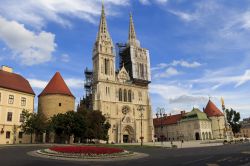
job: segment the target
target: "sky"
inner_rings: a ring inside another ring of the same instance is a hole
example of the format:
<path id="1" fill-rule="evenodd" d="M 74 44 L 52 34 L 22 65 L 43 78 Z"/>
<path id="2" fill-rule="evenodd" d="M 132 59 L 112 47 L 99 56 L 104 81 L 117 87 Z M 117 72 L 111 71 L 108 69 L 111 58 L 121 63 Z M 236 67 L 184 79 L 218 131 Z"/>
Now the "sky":
<path id="1" fill-rule="evenodd" d="M 244 0 L 166 0 L 104 0 L 109 32 L 114 43 L 127 42 L 128 36 L 129 13 L 132 11 L 137 37 L 143 47 L 149 49 L 150 53 L 152 81 L 149 87 L 153 112 L 159 107 L 164 107 L 167 114 L 175 114 L 183 110 L 189 111 L 194 107 L 198 107 L 201 111 L 206 105 L 209 98 L 220 108 L 220 97 L 224 98 L 226 107 L 240 112 L 242 118 L 250 117 L 250 46 L 249 42 L 250 36 L 250 0 Z M 36 94 L 38 96 L 56 71 L 60 72 L 74 95 L 77 103 L 84 94 L 84 71 L 85 67 L 92 68 L 92 51 L 98 28 L 99 19 L 101 11 L 101 0 L 23 0 L 21 4 L 19 0 L 0 0 L 0 65 L 12 66 L 13 70 L 28 79 Z"/>

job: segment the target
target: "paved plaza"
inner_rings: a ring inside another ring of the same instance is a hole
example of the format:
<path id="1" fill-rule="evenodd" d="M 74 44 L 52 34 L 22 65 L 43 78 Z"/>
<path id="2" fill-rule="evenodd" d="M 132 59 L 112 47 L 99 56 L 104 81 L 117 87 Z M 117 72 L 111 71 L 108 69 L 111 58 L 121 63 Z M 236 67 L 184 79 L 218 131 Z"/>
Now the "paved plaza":
<path id="1" fill-rule="evenodd" d="M 109 165 L 116 166 L 138 166 L 150 166 L 155 165 L 159 166 L 184 165 L 193 165 L 197 166 L 201 165 L 226 166 L 236 166 L 234 165 L 250 166 L 250 143 L 244 143 L 242 144 L 231 144 L 219 146 L 203 147 L 170 149 L 172 148 L 160 147 L 146 146 L 142 147 L 136 146 L 125 146 L 125 149 L 132 151 L 144 153 L 148 154 L 150 156 L 143 158 L 134 160 L 112 161 L 93 162 L 81 161 L 62 161 L 53 159 L 49 159 L 34 157 L 26 154 L 28 152 L 49 147 L 50 145 L 28 145 L 6 146 L 0 146 L 0 156 L 1 166 L 76 166 L 80 165 L 103 166 Z"/>

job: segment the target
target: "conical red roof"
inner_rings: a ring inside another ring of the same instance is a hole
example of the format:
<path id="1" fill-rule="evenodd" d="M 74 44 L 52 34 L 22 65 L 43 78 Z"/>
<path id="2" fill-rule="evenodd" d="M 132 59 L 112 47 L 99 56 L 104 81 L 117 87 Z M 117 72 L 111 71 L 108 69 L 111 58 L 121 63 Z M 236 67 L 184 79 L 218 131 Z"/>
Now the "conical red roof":
<path id="1" fill-rule="evenodd" d="M 223 114 L 216 106 L 211 100 L 209 100 L 207 105 L 204 111 L 207 115 L 208 117 L 217 116 L 223 116 Z"/>
<path id="2" fill-rule="evenodd" d="M 66 84 L 64 80 L 59 72 L 56 72 L 55 74 L 49 82 L 45 88 L 41 93 L 38 97 L 52 94 L 59 94 L 66 95 L 74 97 L 70 90 Z"/>

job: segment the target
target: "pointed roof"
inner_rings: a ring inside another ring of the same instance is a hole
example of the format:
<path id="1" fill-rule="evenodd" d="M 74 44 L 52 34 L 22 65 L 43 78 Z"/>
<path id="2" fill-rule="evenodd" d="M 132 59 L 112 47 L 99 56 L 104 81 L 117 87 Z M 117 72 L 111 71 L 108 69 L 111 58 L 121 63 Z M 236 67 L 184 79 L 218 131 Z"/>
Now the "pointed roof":
<path id="1" fill-rule="evenodd" d="M 130 19 L 129 26 L 129 30 L 128 43 L 132 45 L 139 45 L 139 43 L 136 37 L 136 34 L 134 25 L 132 13 L 130 13 Z"/>
<path id="2" fill-rule="evenodd" d="M 217 116 L 223 116 L 223 114 L 216 106 L 209 98 L 209 100 L 207 104 L 205 109 L 204 110 L 204 111 L 207 115 L 208 117 Z"/>
<path id="3" fill-rule="evenodd" d="M 135 42 L 136 40 L 136 35 L 134 25 L 132 14 L 133 13 L 130 13 L 130 17 L 129 28 L 129 37 L 128 38 L 129 42 Z"/>
<path id="4" fill-rule="evenodd" d="M 184 122 L 184 121 L 199 120 L 210 120 L 206 117 L 208 116 L 203 112 L 202 112 L 197 108 L 193 108 L 192 111 L 186 114 L 181 121 Z"/>
<path id="5" fill-rule="evenodd" d="M 101 40 L 110 41 L 112 44 L 112 41 L 110 37 L 110 35 L 108 31 L 108 28 L 106 18 L 104 4 L 102 4 L 101 18 L 100 19 L 99 28 L 96 40 L 96 42 L 101 42 Z"/>
<path id="6" fill-rule="evenodd" d="M 49 82 L 45 88 L 38 97 L 52 94 L 59 94 L 66 95 L 74 97 L 70 90 L 66 84 L 64 80 L 59 72 L 56 72 L 55 74 Z"/>
<path id="7" fill-rule="evenodd" d="M 18 74 L 5 71 L 0 69 L 0 87 L 21 92 L 30 94 L 35 95 L 35 94 L 32 88 L 27 80 L 22 76 Z"/>

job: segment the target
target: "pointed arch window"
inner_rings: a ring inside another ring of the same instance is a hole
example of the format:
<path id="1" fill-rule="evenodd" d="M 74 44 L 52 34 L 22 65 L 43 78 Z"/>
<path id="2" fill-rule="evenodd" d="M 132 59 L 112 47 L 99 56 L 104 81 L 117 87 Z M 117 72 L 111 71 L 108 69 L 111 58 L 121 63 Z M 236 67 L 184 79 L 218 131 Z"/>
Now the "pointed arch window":
<path id="1" fill-rule="evenodd" d="M 128 102 L 131 102 L 132 101 L 131 90 L 128 90 Z"/>
<path id="2" fill-rule="evenodd" d="M 110 69 L 110 63 L 109 59 L 105 59 L 104 65 L 105 67 L 104 66 L 105 70 L 105 74 L 108 75 L 109 75 L 110 71 L 109 73 Z"/>
<path id="3" fill-rule="evenodd" d="M 124 101 L 127 102 L 127 91 L 128 90 L 124 89 Z"/>
<path id="4" fill-rule="evenodd" d="M 120 87 L 119 92 L 119 101 L 122 101 L 122 89 Z"/>

